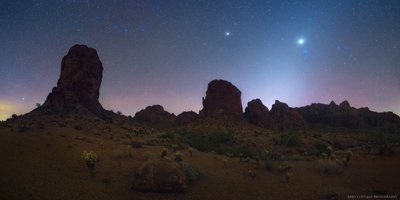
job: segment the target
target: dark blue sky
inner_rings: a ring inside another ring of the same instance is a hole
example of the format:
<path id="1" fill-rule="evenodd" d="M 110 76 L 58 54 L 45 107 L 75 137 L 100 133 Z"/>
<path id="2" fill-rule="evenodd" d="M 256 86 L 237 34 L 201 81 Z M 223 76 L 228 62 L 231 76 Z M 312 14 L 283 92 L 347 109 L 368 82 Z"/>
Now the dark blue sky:
<path id="1" fill-rule="evenodd" d="M 355 107 L 367 106 L 376 111 L 393 111 L 400 115 L 400 1 L 381 0 L 339 1 L 214 1 L 154 1 L 68 0 L 28 1 L 0 0 L 0 120 L 14 113 L 28 112 L 38 103 L 43 103 L 47 95 L 55 85 L 59 76 L 61 59 L 73 44 L 84 44 L 97 49 L 104 68 L 100 99 L 105 108 L 122 111 L 125 115 L 131 115 L 148 105 L 161 104 L 169 111 L 178 114 L 185 110 L 199 111 L 208 82 L 216 78 L 229 80 L 241 90 L 244 106 L 250 99 L 259 98 L 270 108 L 276 98 L 294 107 L 301 106 L 314 102 L 329 103 L 332 99 L 338 103 L 346 99 Z"/>

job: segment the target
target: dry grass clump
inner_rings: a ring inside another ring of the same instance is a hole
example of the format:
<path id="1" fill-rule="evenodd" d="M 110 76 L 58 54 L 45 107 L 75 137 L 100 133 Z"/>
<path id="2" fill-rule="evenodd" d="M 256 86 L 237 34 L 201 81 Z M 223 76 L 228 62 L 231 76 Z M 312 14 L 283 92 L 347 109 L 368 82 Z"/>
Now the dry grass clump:
<path id="1" fill-rule="evenodd" d="M 324 174 L 330 175 L 337 174 L 341 174 L 343 170 L 343 167 L 342 162 L 341 162 L 338 160 L 319 160 L 316 165 L 319 170 Z"/>

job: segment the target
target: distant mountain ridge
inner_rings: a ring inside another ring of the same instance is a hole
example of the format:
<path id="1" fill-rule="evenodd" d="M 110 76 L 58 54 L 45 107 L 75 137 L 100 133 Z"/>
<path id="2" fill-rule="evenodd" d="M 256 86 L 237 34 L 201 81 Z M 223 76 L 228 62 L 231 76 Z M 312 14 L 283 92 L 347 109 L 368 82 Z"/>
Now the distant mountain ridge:
<path id="1" fill-rule="evenodd" d="M 300 129 L 316 125 L 352 128 L 365 128 L 384 127 L 400 130 L 400 117 L 392 112 L 385 112 L 381 113 L 370 111 L 369 108 L 361 108 L 357 109 L 350 106 L 349 102 L 344 101 L 338 105 L 333 101 L 329 104 L 314 103 L 307 106 L 296 108 L 291 108 L 285 103 L 276 100 L 270 111 L 259 99 L 255 99 L 249 102 L 244 112 L 241 101 L 241 91 L 231 83 L 225 80 L 213 80 L 208 85 L 206 95 L 203 99 L 203 107 L 199 114 L 192 112 L 184 112 L 177 116 L 168 112 L 160 105 L 147 106 L 147 108 L 137 112 L 133 120 L 139 123 L 143 123 L 157 127 L 164 127 L 179 126 L 193 122 L 203 118 L 246 121 L 260 127 L 268 129 Z M 110 120 L 115 116 L 126 117 L 104 109 L 98 100 L 99 96 L 99 91 L 102 80 L 103 67 L 96 50 L 83 45 L 75 45 L 70 48 L 67 55 L 63 59 L 61 65 L 61 74 L 57 84 L 49 94 L 44 104 L 25 115 L 32 115 L 36 114 L 45 115 L 64 115 L 72 114 L 96 116 L 104 120 Z"/>

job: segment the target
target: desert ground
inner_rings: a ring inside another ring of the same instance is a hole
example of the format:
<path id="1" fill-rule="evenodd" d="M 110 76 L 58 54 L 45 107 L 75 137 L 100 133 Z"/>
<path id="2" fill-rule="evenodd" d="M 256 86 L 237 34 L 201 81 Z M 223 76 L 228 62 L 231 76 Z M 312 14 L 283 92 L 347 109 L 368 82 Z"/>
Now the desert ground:
<path id="1" fill-rule="evenodd" d="M 352 195 L 396 195 L 390 197 L 397 199 L 399 194 L 400 160 L 399 148 L 395 146 L 391 147 L 390 152 L 379 155 L 379 149 L 372 146 L 369 153 L 363 144 L 368 140 L 367 134 L 359 130 L 348 129 L 304 130 L 300 134 L 302 145 L 291 147 L 278 141 L 282 133 L 278 131 L 270 131 L 251 126 L 238 132 L 233 134 L 233 140 L 237 143 L 255 144 L 269 150 L 274 149 L 281 157 L 270 161 L 261 158 L 257 167 L 256 159 L 249 157 L 240 162 L 239 156 L 218 152 L 202 152 L 195 149 L 188 151 L 189 145 L 184 143 L 177 145 L 179 141 L 167 138 L 174 132 L 179 132 L 180 129 L 158 130 L 116 121 L 107 125 L 94 121 L 78 126 L 73 124 L 73 120 L 63 122 L 55 121 L 39 127 L 34 124 L 22 129 L 13 123 L 3 123 L 0 129 L 0 155 L 2 162 L 0 169 L 2 176 L 0 180 L 0 199 L 168 199 L 308 199 L 348 199 Z M 183 159 L 201 174 L 198 180 L 189 182 L 189 186 L 185 191 L 176 193 L 137 192 L 133 187 L 138 169 L 145 160 L 159 159 L 163 148 L 168 148 L 168 156 L 173 157 L 175 147 L 183 154 Z M 352 151 L 352 156 L 348 165 L 338 164 L 332 167 L 340 169 L 331 173 L 323 170 L 321 165 L 344 157 L 343 150 L 333 147 L 331 159 L 308 154 L 307 149 L 313 148 L 314 143 L 329 144 L 324 141 L 336 141 L 336 147 L 341 141 L 343 146 L 352 146 L 345 151 Z M 90 175 L 89 171 L 81 157 L 83 150 L 91 150 L 97 153 L 98 159 L 94 176 Z M 285 181 L 286 172 L 290 175 L 289 182 Z M 267 167 L 268 163 L 273 163 L 273 167 Z M 250 171 L 256 174 L 251 176 Z"/>

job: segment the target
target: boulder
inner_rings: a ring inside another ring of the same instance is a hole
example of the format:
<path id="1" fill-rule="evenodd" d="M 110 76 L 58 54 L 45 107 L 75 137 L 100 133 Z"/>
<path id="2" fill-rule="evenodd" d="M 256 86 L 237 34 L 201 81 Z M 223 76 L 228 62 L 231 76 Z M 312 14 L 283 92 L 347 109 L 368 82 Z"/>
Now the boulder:
<path id="1" fill-rule="evenodd" d="M 290 107 L 285 103 L 279 102 L 281 101 L 276 100 L 274 105 L 273 103 L 270 113 L 272 117 L 277 123 L 279 128 L 282 129 L 288 129 L 301 128 L 306 126 L 306 123 L 302 116 L 294 109 Z"/>
<path id="2" fill-rule="evenodd" d="M 100 114 L 103 110 L 103 106 L 98 102 L 100 85 L 101 85 L 103 68 L 102 64 L 95 49 L 82 45 L 73 45 L 63 59 L 61 65 L 61 74 L 57 83 L 57 86 L 52 89 L 41 109 L 49 111 L 53 113 L 68 113 L 77 109 L 83 109 L 95 114 Z"/>
<path id="3" fill-rule="evenodd" d="M 268 108 L 264 105 L 260 99 L 255 99 L 249 102 L 248 102 L 244 115 L 249 122 L 257 126 L 259 126 L 265 128 L 275 128 L 276 124 L 276 123 L 270 114 Z"/>
<path id="4" fill-rule="evenodd" d="M 203 116 L 242 116 L 243 112 L 243 109 L 241 101 L 241 91 L 231 83 L 227 81 L 223 80 L 214 80 L 209 83 L 205 98 L 203 98 L 203 108 L 199 113 Z"/>
<path id="5" fill-rule="evenodd" d="M 159 192 L 181 192 L 188 188 L 188 183 L 187 178 L 181 167 L 177 162 L 171 161 L 164 161 L 148 160 L 143 163 L 138 170 L 136 178 L 133 188 L 138 191 Z"/>
<path id="6" fill-rule="evenodd" d="M 136 113 L 133 119 L 138 122 L 143 123 L 145 123 L 159 127 L 166 127 L 170 126 L 174 123 L 175 119 L 175 115 L 168 112 L 164 110 L 164 108 L 160 105 L 151 105 L 153 106 L 149 106 L 142 110 Z"/>

